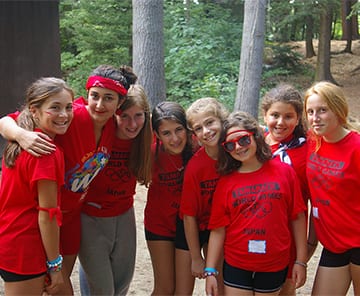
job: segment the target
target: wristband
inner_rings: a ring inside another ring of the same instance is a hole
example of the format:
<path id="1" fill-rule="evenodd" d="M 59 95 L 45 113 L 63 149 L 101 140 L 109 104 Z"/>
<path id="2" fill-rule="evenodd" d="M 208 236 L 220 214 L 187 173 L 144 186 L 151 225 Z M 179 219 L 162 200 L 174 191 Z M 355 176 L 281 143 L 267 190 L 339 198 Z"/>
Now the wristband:
<path id="1" fill-rule="evenodd" d="M 220 273 L 214 268 L 213 268 L 208 267 L 204 268 L 204 275 L 205 277 L 212 276 L 216 276 Z"/>
<path id="2" fill-rule="evenodd" d="M 46 261 L 46 264 L 49 272 L 57 272 L 61 270 L 62 269 L 62 265 L 63 259 L 62 255 L 59 255 L 57 258 L 51 261 Z"/>
<path id="3" fill-rule="evenodd" d="M 307 263 L 305 263 L 300 261 L 296 261 L 293 263 L 304 267 L 305 268 L 307 268 Z"/>

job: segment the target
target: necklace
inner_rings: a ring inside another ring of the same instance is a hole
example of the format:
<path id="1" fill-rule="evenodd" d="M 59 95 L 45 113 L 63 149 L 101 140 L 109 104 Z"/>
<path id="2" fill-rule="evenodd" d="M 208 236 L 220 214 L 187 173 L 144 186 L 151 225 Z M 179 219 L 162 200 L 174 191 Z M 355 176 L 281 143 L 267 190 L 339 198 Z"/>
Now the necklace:
<path id="1" fill-rule="evenodd" d="M 172 156 L 173 155 L 168 154 L 168 157 L 174 168 L 176 168 L 177 171 L 180 172 L 184 170 L 184 166 L 183 165 L 180 167 L 177 166 Z M 173 156 L 176 157 L 177 157 L 175 160 L 178 158 L 178 156 Z M 182 159 L 181 160 L 182 162 Z"/>

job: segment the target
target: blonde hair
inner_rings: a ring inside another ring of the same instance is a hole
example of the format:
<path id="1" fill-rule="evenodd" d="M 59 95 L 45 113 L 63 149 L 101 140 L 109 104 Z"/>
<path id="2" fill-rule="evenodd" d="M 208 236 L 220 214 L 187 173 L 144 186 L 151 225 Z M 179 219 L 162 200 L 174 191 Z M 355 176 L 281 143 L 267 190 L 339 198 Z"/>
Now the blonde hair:
<path id="1" fill-rule="evenodd" d="M 26 92 L 25 105 L 17 118 L 17 122 L 18 126 L 26 130 L 32 131 L 36 126 L 32 115 L 30 111 L 31 108 L 40 108 L 46 101 L 50 97 L 59 93 L 64 90 L 68 91 L 74 100 L 74 94 L 72 89 L 67 85 L 65 81 L 59 78 L 53 77 L 44 77 L 37 80 L 30 85 Z M 20 145 L 16 142 L 8 142 L 5 147 L 4 154 L 4 162 L 7 167 L 14 167 L 15 162 L 21 151 Z"/>
<path id="2" fill-rule="evenodd" d="M 349 130 L 359 131 L 360 129 L 350 122 L 348 117 L 349 109 L 347 101 L 343 91 L 340 87 L 330 82 L 326 81 L 322 81 L 314 84 L 305 92 L 304 101 L 304 110 L 306 115 L 307 109 L 307 105 L 308 99 L 311 95 L 316 94 L 322 98 L 326 103 L 329 108 L 336 116 L 341 126 Z M 311 135 L 315 138 L 316 144 L 316 151 L 320 148 L 321 142 L 321 138 L 313 133 Z"/>
<path id="3" fill-rule="evenodd" d="M 204 97 L 206 98 L 201 98 L 192 103 L 186 112 L 186 115 L 188 123 L 189 129 L 192 130 L 193 121 L 194 119 L 194 115 L 201 114 L 213 115 L 214 116 L 218 118 L 223 122 L 227 117 L 229 113 L 223 104 L 222 104 L 217 100 L 214 98 L 208 97 Z"/>
<path id="4" fill-rule="evenodd" d="M 144 126 L 136 137 L 133 141 L 128 164 L 129 169 L 134 176 L 136 176 L 138 182 L 142 185 L 149 186 L 151 179 L 151 145 L 153 140 L 153 136 L 151 128 L 150 113 L 150 108 L 148 100 L 144 88 L 138 84 L 134 84 L 130 86 L 127 94 L 127 98 L 123 104 L 119 108 L 122 112 L 134 106 L 138 106 L 144 110 L 145 118 Z"/>

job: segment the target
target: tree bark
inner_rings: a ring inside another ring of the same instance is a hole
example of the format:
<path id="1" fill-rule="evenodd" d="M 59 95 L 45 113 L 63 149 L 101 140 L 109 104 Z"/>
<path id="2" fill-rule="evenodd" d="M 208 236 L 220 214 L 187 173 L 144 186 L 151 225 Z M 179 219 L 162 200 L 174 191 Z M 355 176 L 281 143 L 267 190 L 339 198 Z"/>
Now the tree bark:
<path id="1" fill-rule="evenodd" d="M 307 15 L 305 19 L 306 25 L 306 33 L 305 37 L 306 49 L 306 58 L 310 58 L 316 55 L 313 45 L 313 32 L 314 20 L 312 15 Z"/>
<path id="2" fill-rule="evenodd" d="M 151 107 L 166 99 L 164 65 L 163 16 L 163 0 L 132 0 L 133 10 L 133 67 L 135 72 L 138 76 L 139 83 L 142 84 L 146 91 Z"/>
<path id="3" fill-rule="evenodd" d="M 41 77 L 46 76 L 52 76 L 61 77 L 60 48 L 59 17 L 59 1 L 54 0 L 34 1 L 31 0 L 27 1 L 14 0 L 10 1 L 0 1 L 0 38 L 1 42 L 0 47 L 0 87 L 1 91 L 0 110 L 0 117 L 19 108 L 24 103 L 24 94 L 26 89 L 32 82 Z M 4 139 L 0 138 L 0 149 L 3 150 Z"/>
<path id="4" fill-rule="evenodd" d="M 320 24 L 319 41 L 318 50 L 316 71 L 315 76 L 315 80 L 318 81 L 326 80 L 335 83 L 337 82 L 334 79 L 331 74 L 330 67 L 330 59 L 331 37 L 332 11 L 331 7 L 328 5 L 324 5 L 321 10 L 320 17 Z"/>
<path id="5" fill-rule="evenodd" d="M 351 0 L 342 0 L 341 7 L 342 24 L 342 28 L 343 32 L 342 39 L 347 41 L 346 46 L 344 50 L 344 52 L 348 53 L 352 53 L 351 49 L 352 45 L 352 17 L 348 18 L 351 12 Z"/>
<path id="6" fill-rule="evenodd" d="M 267 0 L 260 0 L 256 1 L 250 0 L 245 0 L 244 19 L 241 50 L 238 85 L 234 109 L 248 112 L 257 118 L 258 114 L 262 68 L 265 31 L 265 20 Z"/>

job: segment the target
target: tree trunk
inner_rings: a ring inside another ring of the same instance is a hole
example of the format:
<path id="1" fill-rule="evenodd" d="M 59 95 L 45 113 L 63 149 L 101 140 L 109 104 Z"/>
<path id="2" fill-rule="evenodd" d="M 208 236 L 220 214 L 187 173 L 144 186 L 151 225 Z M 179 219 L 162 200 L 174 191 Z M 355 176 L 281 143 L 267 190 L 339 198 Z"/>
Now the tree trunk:
<path id="1" fill-rule="evenodd" d="M 309 15 L 307 15 L 305 19 L 306 25 L 306 36 L 305 40 L 306 46 L 306 58 L 310 58 L 316 55 L 315 52 L 313 45 L 313 31 L 314 21 L 313 16 Z"/>
<path id="2" fill-rule="evenodd" d="M 146 91 L 151 106 L 153 107 L 158 103 L 166 99 L 165 86 L 164 61 L 163 23 L 163 0 L 132 0 L 133 12 L 133 67 L 135 72 L 139 78 L 139 83 L 142 84 Z"/>
<path id="3" fill-rule="evenodd" d="M 17 109 L 23 104 L 25 89 L 35 80 L 43 76 L 52 76 L 61 77 L 60 48 L 59 19 L 59 1 L 48 0 L 40 1 L 27 1 L 14 0 L 10 1 L 0 1 L 0 38 L 1 42 L 0 49 L 0 87 L 1 91 L 0 110 L 0 117 Z M 0 140 L 0 147 L 1 151 L 4 142 L 2 138 Z"/>
<path id="4" fill-rule="evenodd" d="M 358 13 L 356 12 L 354 12 L 351 19 L 352 27 L 352 40 L 356 40 L 359 39 L 359 34 L 358 25 L 359 27 L 358 20 Z M 357 0 L 352 0 L 351 3 L 351 7 L 357 3 Z"/>
<path id="5" fill-rule="evenodd" d="M 265 34 L 265 20 L 267 0 L 260 0 L 256 1 L 250 0 L 245 0 L 244 19 L 241 50 L 238 85 L 234 109 L 248 112 L 257 118 L 258 114 L 258 110 L 260 91 L 262 68 L 264 42 Z"/>
<path id="6" fill-rule="evenodd" d="M 321 8 L 320 19 L 320 26 L 319 39 L 317 61 L 315 80 L 318 81 L 327 80 L 336 83 L 334 79 L 331 74 L 330 67 L 330 58 L 331 36 L 332 12 L 331 6 L 325 5 Z"/>
<path id="7" fill-rule="evenodd" d="M 351 12 L 351 0 L 342 0 L 341 6 L 342 24 L 342 28 L 343 32 L 342 39 L 347 41 L 346 46 L 344 50 L 344 52 L 349 53 L 353 53 L 351 52 L 352 40 L 352 18 L 348 18 Z"/>

